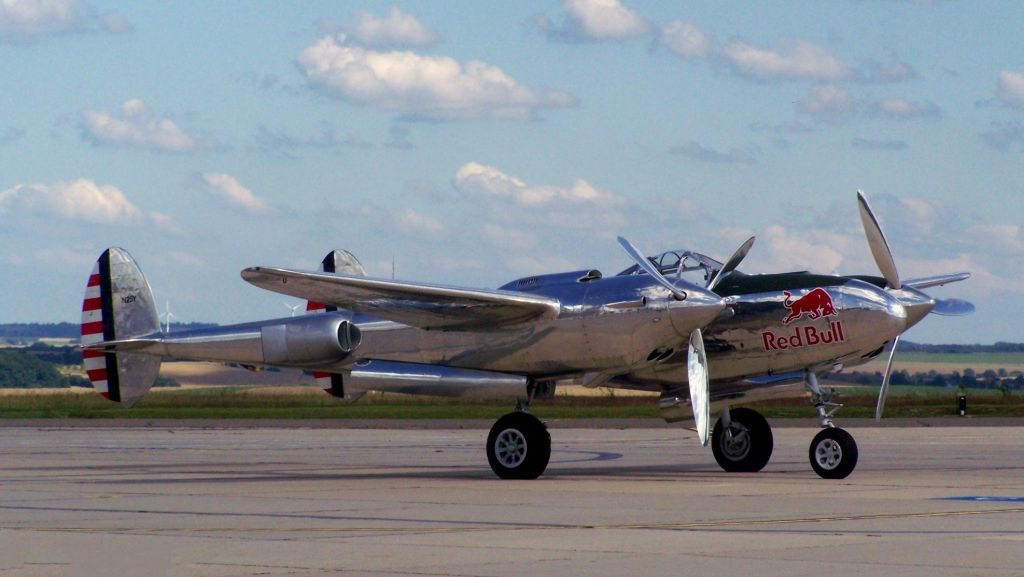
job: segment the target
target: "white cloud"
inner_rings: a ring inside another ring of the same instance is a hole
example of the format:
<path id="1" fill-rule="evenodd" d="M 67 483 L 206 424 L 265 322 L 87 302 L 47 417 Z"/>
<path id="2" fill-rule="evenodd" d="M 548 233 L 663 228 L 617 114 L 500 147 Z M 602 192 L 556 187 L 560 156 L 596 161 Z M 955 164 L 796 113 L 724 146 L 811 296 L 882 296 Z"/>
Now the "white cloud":
<path id="1" fill-rule="evenodd" d="M 586 40 L 615 40 L 632 38 L 646 34 L 650 27 L 649 23 L 638 15 L 633 9 L 623 6 L 619 0 L 564 0 L 563 6 L 566 12 L 564 26 L 555 35 L 564 35 L 567 39 Z"/>
<path id="2" fill-rule="evenodd" d="M 942 113 L 938 106 L 933 103 L 928 102 L 924 103 L 914 102 L 901 98 L 883 98 L 872 106 L 874 113 L 881 116 L 897 119 L 936 118 L 941 117 Z"/>
<path id="3" fill-rule="evenodd" d="M 856 117 L 880 118 L 898 120 L 936 119 L 942 117 L 943 111 L 933 102 L 915 102 L 901 97 L 887 97 L 876 100 L 854 98 L 846 88 L 835 84 L 813 85 L 809 90 L 808 95 L 797 104 L 798 110 L 820 121 L 834 121 Z"/>
<path id="4" fill-rule="evenodd" d="M 697 59 L 706 57 L 711 51 L 711 39 L 692 23 L 677 20 L 669 23 L 662 30 L 661 41 L 676 55 L 685 59 Z"/>
<path id="5" fill-rule="evenodd" d="M 615 194 L 597 189 L 583 179 L 577 179 L 568 187 L 545 185 L 530 185 L 493 167 L 471 161 L 460 168 L 453 179 L 454 187 L 465 193 L 494 198 L 508 198 L 514 200 L 517 204 L 529 206 L 543 205 L 555 202 L 563 202 L 579 204 L 617 204 L 622 202 L 621 198 Z"/>
<path id="6" fill-rule="evenodd" d="M 176 235 L 185 235 L 184 231 L 171 216 L 155 211 L 151 211 L 148 216 L 153 225 L 166 232 Z"/>
<path id="7" fill-rule="evenodd" d="M 265 214 L 271 212 L 271 207 L 266 201 L 258 197 L 231 175 L 224 173 L 203 173 L 201 177 L 203 181 L 211 191 L 215 193 L 232 205 L 243 209 L 251 214 Z"/>
<path id="8" fill-rule="evenodd" d="M 134 26 L 124 18 L 120 12 L 111 12 L 99 15 L 99 22 L 101 27 L 106 31 L 113 34 L 122 34 L 134 31 Z"/>
<path id="9" fill-rule="evenodd" d="M 352 25 L 347 29 L 349 37 L 355 42 L 363 46 L 372 47 L 422 46 L 434 44 L 440 40 L 439 35 L 429 30 L 414 16 L 402 12 L 399 8 L 392 6 L 388 11 L 386 16 L 379 18 L 366 11 L 359 11 L 354 16 Z"/>
<path id="10" fill-rule="evenodd" d="M 82 178 L 71 182 L 60 182 L 53 184 L 31 184 L 19 185 L 0 192 L 0 214 L 32 214 L 44 216 L 54 216 L 67 220 L 88 222 L 102 224 L 135 224 L 144 221 L 143 212 L 128 200 L 123 192 L 114 186 L 98 184 L 88 179 Z"/>
<path id="11" fill-rule="evenodd" d="M 501 260 L 506 268 L 518 276 L 525 276 L 551 273 L 555 271 L 568 271 L 580 269 L 583 265 L 579 260 L 560 254 L 551 254 L 545 253 L 539 255 L 502 253 Z"/>
<path id="12" fill-rule="evenodd" d="M 862 78 L 868 82 L 883 83 L 898 83 L 918 77 L 916 71 L 908 64 L 899 59 L 897 56 L 893 55 L 888 62 L 883 63 L 875 60 L 869 60 L 866 64 L 866 73 L 861 74 Z"/>
<path id="13" fill-rule="evenodd" d="M 436 235 L 445 232 L 445 227 L 441 222 L 434 218 L 411 209 L 407 209 L 403 212 L 395 215 L 394 221 L 399 230 L 406 233 Z"/>
<path id="14" fill-rule="evenodd" d="M 119 117 L 103 111 L 88 109 L 82 111 L 80 118 L 83 135 L 96 144 L 129 147 L 170 152 L 186 152 L 196 150 L 203 145 L 168 118 L 156 118 L 141 99 L 133 99 L 122 103 Z"/>
<path id="15" fill-rule="evenodd" d="M 204 258 L 182 250 L 170 250 L 162 254 L 163 259 L 168 262 L 172 262 L 180 266 L 190 270 L 197 270 L 213 271 L 218 269 L 213 266 Z"/>
<path id="16" fill-rule="evenodd" d="M 492 223 L 484 223 L 481 228 L 482 235 L 494 245 L 502 248 L 509 252 L 516 253 L 522 253 L 536 248 L 538 239 L 536 232 L 529 232 Z"/>
<path id="17" fill-rule="evenodd" d="M 86 31 L 103 31 L 111 33 L 121 33 L 130 31 L 132 27 L 118 11 L 98 15 L 88 2 L 77 0 L 0 0 L 0 41 L 5 40 L 16 42 L 30 42 L 43 37 Z"/>
<path id="18" fill-rule="evenodd" d="M 752 164 L 756 163 L 755 152 L 751 149 L 744 149 L 734 148 L 724 152 L 703 146 L 695 141 L 689 141 L 689 142 L 672 147 L 671 152 L 696 160 L 714 163 L 741 164 Z"/>
<path id="19" fill-rule="evenodd" d="M 1024 149 L 1024 122 L 1017 121 L 1009 122 L 998 122 L 994 121 L 989 124 L 989 129 L 979 134 L 981 138 L 987 145 L 1002 152 L 1007 152 L 1015 148 Z"/>
<path id="20" fill-rule="evenodd" d="M 76 0 L 2 0 L 0 4 L 0 36 L 21 40 L 28 40 L 33 38 L 78 30 L 85 25 L 83 5 Z"/>
<path id="21" fill-rule="evenodd" d="M 312 84 L 351 103 L 404 113 L 412 117 L 439 120 L 474 118 L 500 118 L 529 119 L 540 109 L 568 107 L 575 104 L 575 98 L 560 92 L 537 93 L 520 84 L 499 68 L 477 60 L 469 61 L 463 66 L 452 58 L 440 56 L 426 56 L 406 51 L 379 52 L 345 44 L 343 38 L 328 36 L 302 51 L 298 57 L 298 65 Z"/>
<path id="22" fill-rule="evenodd" d="M 759 49 L 742 40 L 738 40 L 730 43 L 723 48 L 721 55 L 734 71 L 740 75 L 762 80 L 797 80 L 836 81 L 850 78 L 852 73 L 849 67 L 830 53 L 824 46 L 801 40 L 783 40 L 777 50 Z"/>
<path id="23" fill-rule="evenodd" d="M 812 86 L 807 97 L 798 103 L 798 110 L 820 120 L 826 120 L 849 115 L 857 111 L 857 105 L 846 89 L 838 86 L 829 84 Z"/>
<path id="24" fill-rule="evenodd" d="M 998 96 L 1003 103 L 1014 108 L 1024 109 L 1024 74 L 1009 70 L 1003 70 L 1000 74 L 1000 78 Z"/>
<path id="25" fill-rule="evenodd" d="M 843 255 L 833 247 L 837 245 L 841 247 L 846 243 L 840 236 L 823 231 L 801 230 L 795 234 L 782 226 L 774 225 L 764 230 L 758 237 L 759 243 L 768 248 L 769 254 L 766 258 L 762 258 L 762 268 L 767 266 L 767 270 L 781 271 L 792 270 L 807 270 L 813 267 L 813 272 L 826 273 L 837 272 L 843 261 Z"/>
<path id="26" fill-rule="evenodd" d="M 901 151 L 905 150 L 909 147 L 906 142 L 902 140 L 892 139 L 876 139 L 856 137 L 851 140 L 851 145 L 855 148 L 874 151 Z"/>
<path id="27" fill-rule="evenodd" d="M 978 246 L 987 252 L 1002 255 L 1012 256 L 1018 259 L 1024 256 L 1024 238 L 1020 224 L 1013 224 L 985 223 L 972 226 L 966 232 L 966 237 L 973 240 Z"/>

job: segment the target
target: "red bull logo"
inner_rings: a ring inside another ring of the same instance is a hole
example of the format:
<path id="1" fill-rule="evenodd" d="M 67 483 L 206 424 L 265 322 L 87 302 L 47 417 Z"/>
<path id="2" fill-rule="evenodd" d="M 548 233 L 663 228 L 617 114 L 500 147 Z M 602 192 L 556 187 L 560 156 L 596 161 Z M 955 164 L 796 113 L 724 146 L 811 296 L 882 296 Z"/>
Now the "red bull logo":
<path id="1" fill-rule="evenodd" d="M 838 316 L 831 297 L 823 288 L 817 288 L 793 302 L 792 295 L 789 291 L 784 291 L 785 299 L 783 306 L 790 310 L 790 314 L 783 319 L 783 324 L 787 325 L 799 319 L 804 315 L 808 315 L 810 320 L 815 320 L 824 316 Z"/>
<path id="2" fill-rule="evenodd" d="M 768 330 L 762 332 L 762 343 L 765 351 L 776 351 L 846 342 L 846 337 L 843 322 L 829 320 L 827 328 L 822 329 L 816 323 L 793 327 L 781 334 Z M 824 317 L 838 317 L 839 313 L 835 309 L 832 298 L 823 288 L 816 288 L 805 295 L 795 300 L 792 299 L 792 293 L 784 290 L 785 300 L 782 304 L 790 311 L 782 321 L 785 326 L 805 318 L 811 321 Z"/>

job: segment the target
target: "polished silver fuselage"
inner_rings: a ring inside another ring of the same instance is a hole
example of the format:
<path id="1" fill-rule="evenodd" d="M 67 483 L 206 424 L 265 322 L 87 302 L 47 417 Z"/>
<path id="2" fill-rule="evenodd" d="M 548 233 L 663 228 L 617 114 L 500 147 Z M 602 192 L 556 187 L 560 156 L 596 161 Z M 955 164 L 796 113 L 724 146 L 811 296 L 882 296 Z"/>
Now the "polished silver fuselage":
<path id="1" fill-rule="evenodd" d="M 647 274 L 543 283 L 524 292 L 557 299 L 561 306 L 555 319 L 490 330 L 426 330 L 347 311 L 339 311 L 165 335 L 148 352 L 169 356 L 278 366 L 353 375 L 369 363 L 402 363 L 395 377 L 417 365 L 520 376 L 531 381 L 572 381 L 663 392 L 684 390 L 687 382 L 687 338 L 695 328 L 703 328 L 713 399 L 736 397 L 757 389 L 769 389 L 781 383 L 768 377 L 809 369 L 820 371 L 863 363 L 927 313 L 933 301 L 911 288 L 895 293 L 862 280 L 843 277 L 768 275 L 741 278 L 746 289 L 729 295 L 728 282 L 718 296 L 678 279 L 673 281 L 689 295 L 682 302 Z M 336 335 L 342 330 L 353 332 L 359 336 L 352 350 L 338 350 Z M 419 384 L 395 389 L 430 394 L 433 387 Z M 490 378 L 473 374 L 471 381 L 486 389 Z M 375 374 L 368 388 L 386 381 Z M 787 291 L 774 288 L 771 283 L 787 285 Z M 765 290 L 750 290 L 760 283 L 768 286 Z"/>
<path id="2" fill-rule="evenodd" d="M 579 377 L 589 372 L 623 369 L 607 386 L 658 391 L 676 389 L 687 382 L 687 350 L 684 342 L 691 326 L 672 327 L 665 317 L 669 294 L 645 275 L 606 278 L 583 286 L 552 287 L 537 292 L 563 301 L 562 315 L 548 324 L 492 333 L 424 331 L 392 323 L 353 318 L 363 331 L 364 340 L 358 356 L 526 374 L 536 379 Z M 873 358 L 883 346 L 926 315 L 930 299 L 919 292 L 922 310 L 909 311 L 890 292 L 866 282 L 836 277 L 836 285 L 826 287 L 836 312 L 811 320 L 809 316 L 784 324 L 789 312 L 784 294 L 778 290 L 726 297 L 727 308 L 713 316 L 703 331 L 715 397 L 771 384 L 741 381 L 750 377 L 778 375 L 811 367 L 826 369 L 860 364 Z M 643 362 L 660 354 L 660 362 Z"/>

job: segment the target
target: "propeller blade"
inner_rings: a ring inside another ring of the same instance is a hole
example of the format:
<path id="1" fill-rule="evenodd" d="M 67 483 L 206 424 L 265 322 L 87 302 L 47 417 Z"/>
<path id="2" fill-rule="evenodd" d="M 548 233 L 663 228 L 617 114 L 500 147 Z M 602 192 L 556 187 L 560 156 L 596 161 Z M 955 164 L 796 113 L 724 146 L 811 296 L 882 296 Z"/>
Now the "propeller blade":
<path id="1" fill-rule="evenodd" d="M 862 191 L 857 191 L 860 214 L 863 226 L 874 260 L 890 288 L 901 289 L 901 284 L 894 260 L 887 242 L 877 219 L 872 211 L 868 202 Z"/>
<path id="2" fill-rule="evenodd" d="M 970 314 L 975 311 L 975 306 L 970 302 L 959 299 L 935 299 L 935 305 L 931 311 L 931 313 L 944 316 L 961 316 Z"/>
<path id="3" fill-rule="evenodd" d="M 888 361 L 880 390 L 876 407 L 875 418 L 876 422 L 880 421 L 883 413 L 889 387 L 894 358 L 900 337 L 898 335 L 894 340 Z"/>
<path id="4" fill-rule="evenodd" d="M 704 446 L 708 445 L 710 429 L 710 415 L 709 386 L 707 362 L 701 330 L 696 328 L 690 335 L 688 351 L 688 381 L 691 405 L 694 413 L 695 425 L 700 442 Z"/>
<path id="5" fill-rule="evenodd" d="M 681 290 L 673 284 L 644 256 L 640 252 L 636 247 L 623 237 L 619 236 L 617 239 L 619 243 L 635 262 L 645 271 L 671 292 L 678 300 L 686 300 L 686 292 Z"/>
<path id="6" fill-rule="evenodd" d="M 707 289 L 712 291 L 722 279 L 737 268 L 754 244 L 755 237 L 751 236 L 737 249 L 718 273 L 708 282 Z"/>
<path id="7" fill-rule="evenodd" d="M 921 290 L 937 286 L 942 286 L 950 283 L 962 281 L 971 277 L 970 272 L 960 272 L 958 273 L 939 275 L 929 277 L 906 280 L 902 282 L 903 286 L 907 286 Z"/>

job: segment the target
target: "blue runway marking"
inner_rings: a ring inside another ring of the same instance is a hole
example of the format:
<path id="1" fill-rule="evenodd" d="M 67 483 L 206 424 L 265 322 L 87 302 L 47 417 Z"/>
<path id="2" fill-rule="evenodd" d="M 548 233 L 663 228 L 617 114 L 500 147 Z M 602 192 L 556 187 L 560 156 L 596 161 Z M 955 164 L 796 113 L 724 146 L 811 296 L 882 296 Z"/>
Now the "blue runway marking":
<path id="1" fill-rule="evenodd" d="M 959 501 L 982 502 L 1024 502 L 1024 497 L 987 496 L 958 496 L 956 497 L 951 497 L 935 498 L 935 500 Z"/>

